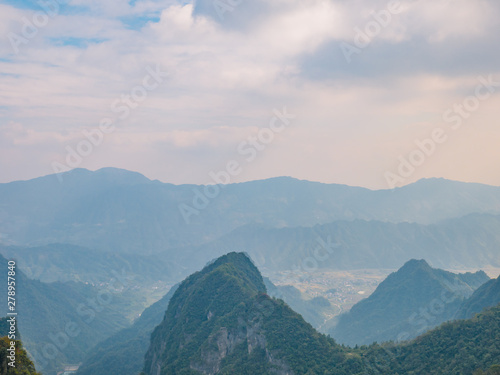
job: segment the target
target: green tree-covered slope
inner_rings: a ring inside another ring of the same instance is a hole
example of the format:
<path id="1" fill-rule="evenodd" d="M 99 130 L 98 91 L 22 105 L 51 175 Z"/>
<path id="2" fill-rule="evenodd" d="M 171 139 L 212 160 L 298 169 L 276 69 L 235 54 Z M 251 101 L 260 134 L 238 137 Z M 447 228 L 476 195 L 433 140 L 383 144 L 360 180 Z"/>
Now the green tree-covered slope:
<path id="1" fill-rule="evenodd" d="M 489 277 L 482 271 L 475 273 L 457 274 L 433 268 L 424 260 L 410 260 L 396 272 L 391 274 L 380 284 L 372 295 L 354 305 L 350 311 L 340 316 L 337 326 L 332 330 L 332 335 L 338 342 L 353 346 L 393 340 L 398 341 L 411 339 L 440 324 L 453 318 L 465 299 L 469 297 L 478 287 L 488 281 Z"/>
<path id="2" fill-rule="evenodd" d="M 150 347 L 146 355 L 145 374 L 254 374 L 323 373 L 329 368 L 335 368 L 338 374 L 351 374 L 350 369 L 360 365 L 359 359 L 350 357 L 332 340 L 316 331 L 282 301 L 274 299 L 268 296 L 260 273 L 247 256 L 241 253 L 230 253 L 189 277 L 182 283 L 172 298 L 163 321 L 152 334 Z"/>
<path id="3" fill-rule="evenodd" d="M 380 346 L 373 346 L 366 349 L 364 354 L 373 369 L 377 368 L 378 372 L 372 370 L 372 373 L 385 374 L 427 374 L 431 375 L 446 374 L 472 375 L 479 370 L 488 370 L 491 366 L 500 364 L 500 305 L 487 310 L 468 320 L 460 320 L 446 323 L 408 343 L 400 345 L 387 344 Z"/>

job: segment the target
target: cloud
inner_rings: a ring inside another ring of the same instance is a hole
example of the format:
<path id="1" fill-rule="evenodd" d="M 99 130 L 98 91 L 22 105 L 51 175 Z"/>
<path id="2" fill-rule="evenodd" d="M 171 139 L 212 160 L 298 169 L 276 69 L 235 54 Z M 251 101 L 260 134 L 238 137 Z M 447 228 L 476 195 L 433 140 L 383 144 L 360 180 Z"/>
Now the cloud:
<path id="1" fill-rule="evenodd" d="M 0 135 L 8 148 L 2 156 L 9 158 L 16 146 L 32 157 L 20 158 L 19 167 L 27 177 L 49 171 L 51 161 L 65 159 L 65 147 L 82 139 L 82 130 L 96 128 L 103 117 L 117 118 L 111 104 L 129 95 L 143 80 L 148 68 L 159 66 L 170 76 L 124 119 L 117 121 L 117 130 L 81 165 L 93 168 L 112 165 L 147 171 L 150 176 L 176 182 L 202 182 L 209 171 L 230 158 L 239 142 L 256 129 L 267 126 L 275 108 L 287 107 L 298 116 L 291 131 L 286 133 L 240 176 L 242 180 L 277 174 L 371 186 L 383 186 L 383 172 L 395 163 L 399 154 L 411 149 L 413 140 L 438 123 L 442 112 L 472 92 L 478 75 L 499 75 L 500 55 L 498 45 L 500 5 L 493 0 L 468 0 L 402 1 L 401 9 L 369 44 L 348 63 L 341 49 L 342 43 L 353 43 L 358 28 L 364 30 L 377 13 L 386 11 L 388 2 L 380 0 L 281 0 L 228 2 L 222 15 L 212 0 L 194 1 L 91 1 L 71 0 L 15 54 L 7 36 L 0 45 Z M 22 35 L 23 18 L 30 20 L 39 9 L 0 4 L 0 33 L 5 36 L 14 33 Z M 496 137 L 495 115 L 487 111 L 490 105 L 485 103 L 470 123 Z M 452 170 L 457 180 L 468 176 L 435 161 L 437 166 L 421 168 L 419 176 L 445 174 Z M 179 168 L 155 169 L 153 161 L 163 158 L 180 161 Z M 481 163 L 487 151 L 497 156 L 498 151 L 488 142 L 483 152 L 470 156 L 475 163 Z M 19 173 L 4 164 L 0 167 L 4 181 L 15 178 Z M 451 143 L 441 152 L 451 153 L 459 150 Z M 498 101 L 495 95 L 488 104 Z"/>

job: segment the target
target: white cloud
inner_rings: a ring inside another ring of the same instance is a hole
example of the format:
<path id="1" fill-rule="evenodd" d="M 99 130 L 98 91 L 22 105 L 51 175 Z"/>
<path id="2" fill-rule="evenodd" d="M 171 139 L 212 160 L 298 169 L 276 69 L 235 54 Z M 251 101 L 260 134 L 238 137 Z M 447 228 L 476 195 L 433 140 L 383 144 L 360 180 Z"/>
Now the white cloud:
<path id="1" fill-rule="evenodd" d="M 15 56 L 8 42 L 1 45 L 0 110 L 5 120 L 0 120 L 0 135 L 11 145 L 22 146 L 27 154 L 33 152 L 39 162 L 49 164 L 51 160 L 64 158 L 64 147 L 81 138 L 81 129 L 96 127 L 103 116 L 114 116 L 110 109 L 112 103 L 141 83 L 147 67 L 159 65 L 171 74 L 118 128 L 83 166 L 96 167 L 116 164 L 140 170 L 140 158 L 126 156 L 133 150 L 146 159 L 181 157 L 199 164 L 192 174 L 172 168 L 166 173 L 147 165 L 149 175 L 178 182 L 200 182 L 210 168 L 221 161 L 220 153 L 227 156 L 249 132 L 267 124 L 274 108 L 287 107 L 299 116 L 292 132 L 282 136 L 284 140 L 266 153 L 271 159 L 251 167 L 242 180 L 281 172 L 306 178 L 377 186 L 384 171 L 405 147 L 448 106 L 470 91 L 477 74 L 494 74 L 500 58 L 494 48 L 498 43 L 497 20 L 499 6 L 491 0 L 403 1 L 402 10 L 352 65 L 338 59 L 340 41 L 353 40 L 355 27 L 363 28 L 373 18 L 372 11 L 384 10 L 388 1 L 276 0 L 236 7 L 224 21 L 193 10 L 201 6 L 172 1 L 138 1 L 132 6 L 126 0 L 100 1 L 73 0 L 70 4 L 84 6 L 77 12 L 65 12 L 55 17 Z M 33 13 L 0 4 L 0 30 L 4 36 L 9 32 L 20 32 L 20 19 Z M 124 24 L 122 18 L 154 15 L 160 18 L 136 27 Z M 496 136 L 495 118 L 492 114 L 481 117 L 484 128 Z M 469 48 L 480 52 L 489 41 L 488 61 L 471 55 Z M 38 164 L 22 166 L 35 175 L 44 168 Z M 67 38 L 83 39 L 83 43 L 74 45 Z M 11 167 L 3 179 L 15 175 Z M 485 156 L 477 154 L 477 163 Z"/>

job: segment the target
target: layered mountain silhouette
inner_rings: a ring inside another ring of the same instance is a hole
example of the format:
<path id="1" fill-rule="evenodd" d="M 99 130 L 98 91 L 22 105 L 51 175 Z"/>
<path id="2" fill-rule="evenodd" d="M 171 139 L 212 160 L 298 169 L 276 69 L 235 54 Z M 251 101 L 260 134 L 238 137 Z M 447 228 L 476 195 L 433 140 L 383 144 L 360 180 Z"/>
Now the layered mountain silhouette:
<path id="1" fill-rule="evenodd" d="M 276 228 L 255 224 L 248 224 L 218 239 L 202 245 L 168 249 L 157 254 L 145 255 L 136 253 L 110 252 L 65 244 L 55 244 L 29 248 L 0 245 L 0 253 L 10 257 L 15 256 L 19 258 L 19 266 L 31 277 L 45 281 L 64 280 L 76 280 L 96 283 L 105 279 L 109 270 L 126 268 L 139 280 L 144 283 L 160 280 L 173 284 L 200 268 L 210 260 L 234 250 L 248 253 L 264 272 L 325 269 L 343 270 L 375 268 L 384 269 L 397 269 L 410 258 L 424 258 L 437 267 L 451 269 L 480 268 L 490 266 L 500 266 L 500 217 L 484 214 L 475 214 L 430 225 L 357 220 L 351 221 L 342 221 L 310 227 Z"/>
<path id="2" fill-rule="evenodd" d="M 488 276 L 482 271 L 472 274 L 456 274 L 442 270 L 433 268 L 424 260 L 411 260 L 396 272 L 388 276 L 369 297 L 355 304 L 348 313 L 341 315 L 336 326 L 332 331 L 332 335 L 338 342 L 353 346 L 388 341 L 401 341 L 411 339 L 444 322 L 454 318 L 458 310 L 466 299 L 471 296 L 476 289 L 489 280 Z"/>
<path id="3" fill-rule="evenodd" d="M 50 375 L 63 363 L 84 361 L 80 374 L 136 374 L 141 368 L 148 374 L 237 374 L 340 374 L 377 373 L 375 363 L 391 363 L 379 373 L 473 373 L 478 369 L 486 370 L 498 362 L 495 349 L 483 347 L 492 344 L 481 329 L 498 318 L 499 280 L 488 281 L 484 273 L 455 274 L 431 268 L 425 261 L 411 261 L 381 284 L 375 293 L 341 318 L 333 336 L 341 343 L 359 344 L 411 338 L 449 319 L 468 319 L 443 326 L 403 345 L 372 345 L 356 349 L 340 346 L 333 339 L 318 333 L 298 313 L 318 328 L 329 303 L 321 297 L 306 301 L 294 287 L 277 287 L 264 281 L 250 257 L 265 272 L 297 271 L 296 276 L 319 269 L 342 270 L 371 268 L 396 269 L 410 258 L 427 259 L 435 268 L 462 269 L 500 266 L 500 187 L 428 178 L 402 188 L 376 191 L 362 188 L 302 181 L 286 177 L 220 186 L 216 197 L 203 197 L 205 186 L 165 184 L 125 170 L 107 168 L 93 172 L 82 169 L 27 181 L 0 184 L 0 254 L 19 259 L 19 279 L 19 305 L 24 310 L 20 325 L 28 352 L 41 359 L 52 358 L 41 371 Z M 149 308 L 130 327 L 130 304 L 144 304 L 118 293 L 108 305 L 93 285 L 107 285 L 108 270 L 128 268 L 140 289 L 160 281 L 174 284 L 215 258 L 219 258 L 184 281 L 180 287 Z M 63 334 L 75 322 L 79 334 L 67 341 Z M 423 357 L 434 365 L 432 371 L 420 368 Z M 385 359 L 386 349 L 392 346 L 400 352 Z M 441 347 L 463 336 L 448 352 Z M 476 350 L 467 343 L 475 340 L 483 345 Z M 495 330 L 488 330 L 491 337 L 498 338 Z M 447 356 L 437 357 L 436 349 Z M 6 261 L 0 256 L 0 268 Z M 403 358 L 413 358 L 408 365 Z"/>
<path id="4" fill-rule="evenodd" d="M 178 253 L 185 256 L 178 263 L 187 264 L 199 263 L 195 267 L 201 267 L 207 261 L 232 250 L 247 252 L 263 270 L 277 271 L 286 270 L 315 270 L 321 268 L 333 270 L 366 269 L 397 269 L 409 259 L 426 259 L 437 267 L 452 269 L 482 268 L 491 265 L 500 267 L 500 216 L 481 214 L 475 214 L 430 225 L 411 223 L 394 223 L 360 220 L 335 222 L 311 227 L 273 228 L 257 224 L 251 224 L 237 229 L 229 234 L 218 239 L 199 246 L 178 249 Z"/>
<path id="5" fill-rule="evenodd" d="M 220 189 L 220 193 L 186 223 L 179 209 L 183 205 L 193 205 L 192 200 L 205 187 L 193 185 L 173 185 L 151 180 L 137 173 L 111 168 L 94 171 L 79 169 L 63 174 L 61 182 L 55 175 L 0 185 L 0 253 L 6 256 L 19 256 L 19 265 L 29 276 L 43 281 L 74 280 L 94 283 L 101 282 L 106 269 L 115 269 L 126 265 L 143 284 L 160 280 L 173 284 L 200 268 L 208 261 L 231 251 L 247 252 L 265 272 L 322 268 L 340 270 L 372 268 L 395 269 L 410 258 L 425 258 L 437 267 L 452 269 L 493 266 L 500 266 L 500 188 L 438 179 L 426 179 L 399 189 L 374 191 L 362 188 L 302 181 L 286 177 L 228 185 Z M 336 247 L 324 249 L 320 243 L 330 242 Z"/>
<path id="6" fill-rule="evenodd" d="M 224 185 L 216 197 L 208 199 L 200 198 L 204 193 L 204 186 L 190 185 L 173 185 L 150 180 L 138 173 L 112 168 L 106 168 L 93 172 L 80 168 L 60 175 L 52 175 L 31 180 L 0 184 L 0 226 L 2 242 L 9 245 L 30 246 L 64 243 L 111 251 L 150 253 L 181 246 L 201 244 L 219 237 L 239 227 L 254 222 L 274 227 L 295 226 L 312 226 L 339 220 L 374 220 L 392 222 L 412 222 L 428 224 L 473 213 L 500 214 L 500 187 L 450 181 L 442 179 L 427 179 L 398 189 L 373 191 L 368 189 L 343 185 L 308 182 L 286 177 L 236 184 Z M 186 221 L 181 208 L 190 206 L 196 212 Z"/>
<path id="7" fill-rule="evenodd" d="M 0 254 L 8 258 L 17 258 L 19 266 L 29 278 L 39 280 L 43 282 L 68 281 L 76 280 L 95 284 L 108 281 L 113 270 L 119 272 L 124 269 L 133 274 L 135 278 L 144 283 L 148 283 L 161 279 L 174 282 L 179 279 L 179 271 L 184 270 L 179 265 L 171 261 L 166 257 L 150 256 L 130 253 L 110 252 L 66 244 L 55 244 L 31 247 L 7 246 L 0 244 Z"/>

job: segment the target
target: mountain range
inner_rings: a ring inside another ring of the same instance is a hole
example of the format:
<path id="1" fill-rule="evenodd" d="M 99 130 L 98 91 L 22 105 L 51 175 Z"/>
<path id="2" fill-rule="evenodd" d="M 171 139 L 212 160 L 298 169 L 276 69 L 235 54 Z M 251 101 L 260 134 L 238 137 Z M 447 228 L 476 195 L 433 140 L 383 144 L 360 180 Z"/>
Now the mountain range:
<path id="1" fill-rule="evenodd" d="M 178 282 L 210 260 L 231 251 L 248 252 L 266 275 L 279 271 L 305 271 L 319 268 L 342 270 L 373 268 L 396 269 L 410 258 L 426 259 L 436 267 L 454 269 L 500 267 L 500 188 L 438 179 L 427 179 L 398 189 L 374 191 L 362 188 L 302 181 L 286 177 L 224 186 L 217 197 L 189 223 L 183 220 L 178 207 L 189 203 L 196 191 L 203 191 L 203 186 L 165 184 L 125 170 L 107 168 L 95 172 L 79 169 L 63 174 L 62 183 L 55 175 L 0 185 L 0 253 L 6 256 L 19 258 L 19 265 L 29 277 L 47 281 L 79 281 L 93 283 L 101 282 L 107 271 L 126 268 L 144 285 L 161 280 L 171 285 Z"/>
<path id="2" fill-rule="evenodd" d="M 258 223 L 273 227 L 313 226 L 340 220 L 372 220 L 397 223 L 406 222 L 429 224 L 474 213 L 500 214 L 500 187 L 435 179 L 426 179 L 401 188 L 375 191 L 359 187 L 303 181 L 285 177 L 222 186 L 216 197 L 200 185 L 175 185 L 150 180 L 138 173 L 112 168 L 106 168 L 94 172 L 83 169 L 77 169 L 58 175 L 51 175 L 30 180 L 0 184 L 0 239 L 4 244 L 30 247 L 62 243 L 109 251 L 135 253 L 158 253 L 170 248 L 206 243 L 247 224 Z M 190 207 L 195 213 L 186 220 L 181 208 Z"/>
<path id="3" fill-rule="evenodd" d="M 316 270 L 320 268 L 332 270 L 370 269 L 396 269 L 410 259 L 426 259 L 436 267 L 452 269 L 466 269 L 500 265 L 500 216 L 484 214 L 472 214 L 460 218 L 446 220 L 435 224 L 395 223 L 359 220 L 341 221 L 309 227 L 273 228 L 257 224 L 250 224 L 237 229 L 218 239 L 199 246 L 181 248 L 176 252 L 182 258 L 178 262 L 182 264 L 192 264 L 197 261 L 196 268 L 201 267 L 207 260 L 220 256 L 229 251 L 240 251 L 249 253 L 263 272 L 289 270 L 303 271 Z"/>

